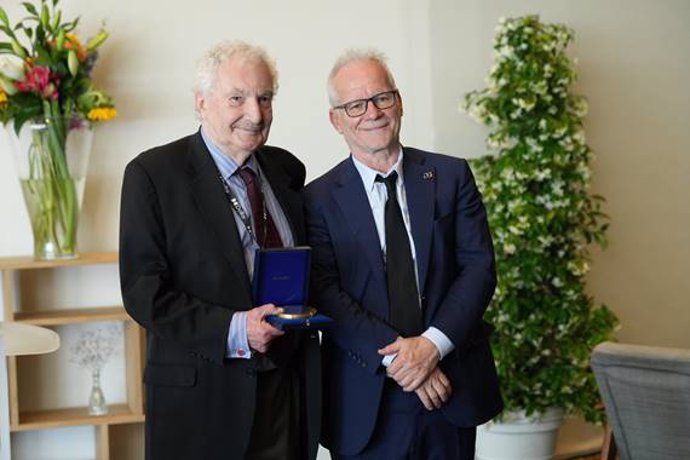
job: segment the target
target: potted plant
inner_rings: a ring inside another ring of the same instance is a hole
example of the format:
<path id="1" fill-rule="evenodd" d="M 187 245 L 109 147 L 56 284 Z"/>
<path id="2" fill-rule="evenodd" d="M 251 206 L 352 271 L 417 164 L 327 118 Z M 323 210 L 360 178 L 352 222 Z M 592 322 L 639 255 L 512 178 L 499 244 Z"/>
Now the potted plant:
<path id="1" fill-rule="evenodd" d="M 589 361 L 591 351 L 595 345 L 609 338 L 616 324 L 616 318 L 606 306 L 595 304 L 585 289 L 585 277 L 589 268 L 589 248 L 591 244 L 606 245 L 607 218 L 601 209 L 603 198 L 589 192 L 592 152 L 585 142 L 582 120 L 588 109 L 584 97 L 572 93 L 570 88 L 576 79 L 573 60 L 565 53 L 574 31 L 563 25 L 542 23 L 537 15 L 500 20 L 494 42 L 495 63 L 489 74 L 487 88 L 468 93 L 461 108 L 490 129 L 487 141 L 491 154 L 471 162 L 483 195 L 494 240 L 498 275 L 496 293 L 487 311 L 487 318 L 496 326 L 491 342 L 507 410 L 499 421 L 508 422 L 521 415 L 531 422 L 544 416 L 555 417 L 554 438 L 561 413 L 579 415 L 590 421 L 601 422 L 605 413 L 597 408 L 600 397 Z M 515 458 L 529 458 L 525 454 L 515 453 Z"/>

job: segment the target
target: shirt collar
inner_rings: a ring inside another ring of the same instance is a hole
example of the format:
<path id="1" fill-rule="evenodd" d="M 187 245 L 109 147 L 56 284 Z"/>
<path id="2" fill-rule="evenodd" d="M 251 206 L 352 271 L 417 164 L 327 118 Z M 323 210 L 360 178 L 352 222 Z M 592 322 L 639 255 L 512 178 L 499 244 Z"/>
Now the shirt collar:
<path id="1" fill-rule="evenodd" d="M 376 177 L 381 174 L 384 178 L 389 176 L 394 171 L 396 171 L 398 175 L 398 184 L 404 185 L 403 178 L 403 151 L 401 147 L 398 155 L 398 159 L 391 169 L 384 174 L 371 168 L 360 161 L 352 154 L 351 157 L 355 166 L 363 181 L 367 193 L 373 191 Z"/>
<path id="2" fill-rule="evenodd" d="M 222 150 L 211 140 L 202 127 L 201 130 L 201 135 L 204 142 L 211 155 L 212 158 L 223 178 L 228 179 L 241 167 L 230 157 L 222 152 Z M 253 155 L 253 153 L 247 160 L 244 166 L 246 166 L 253 170 L 256 175 L 260 175 Z"/>

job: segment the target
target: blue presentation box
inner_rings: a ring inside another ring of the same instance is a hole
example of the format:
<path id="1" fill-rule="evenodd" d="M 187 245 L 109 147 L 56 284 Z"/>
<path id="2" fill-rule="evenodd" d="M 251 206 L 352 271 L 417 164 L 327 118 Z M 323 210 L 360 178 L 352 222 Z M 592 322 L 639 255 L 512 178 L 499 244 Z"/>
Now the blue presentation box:
<path id="1" fill-rule="evenodd" d="M 266 249 L 257 249 L 255 255 L 253 280 L 252 284 L 254 305 L 258 306 L 271 303 L 284 309 L 284 313 L 277 315 L 266 316 L 267 321 L 276 327 L 283 329 L 322 328 L 333 322 L 331 318 L 318 313 L 314 308 L 306 305 L 309 289 L 309 278 L 311 267 L 311 247 L 302 247 Z"/>

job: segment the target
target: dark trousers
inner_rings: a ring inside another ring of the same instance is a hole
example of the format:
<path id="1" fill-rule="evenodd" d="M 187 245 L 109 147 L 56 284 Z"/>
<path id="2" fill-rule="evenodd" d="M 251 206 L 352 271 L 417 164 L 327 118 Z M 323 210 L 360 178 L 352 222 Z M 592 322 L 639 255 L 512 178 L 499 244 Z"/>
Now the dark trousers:
<path id="1" fill-rule="evenodd" d="M 332 458 L 338 460 L 473 460 L 475 451 L 476 428 L 459 428 L 447 421 L 440 410 L 427 411 L 423 406 L 414 392 L 404 393 L 394 382 L 390 381 L 386 385 L 378 419 L 371 439 L 363 451 L 356 455 L 344 456 L 332 453 Z"/>
<path id="2" fill-rule="evenodd" d="M 300 417 L 300 392 L 297 375 L 292 368 L 278 368 L 271 370 L 259 372 L 257 376 L 257 398 L 253 425 L 248 449 L 245 459 L 250 460 L 300 460 L 304 459 L 302 437 L 304 433 Z"/>

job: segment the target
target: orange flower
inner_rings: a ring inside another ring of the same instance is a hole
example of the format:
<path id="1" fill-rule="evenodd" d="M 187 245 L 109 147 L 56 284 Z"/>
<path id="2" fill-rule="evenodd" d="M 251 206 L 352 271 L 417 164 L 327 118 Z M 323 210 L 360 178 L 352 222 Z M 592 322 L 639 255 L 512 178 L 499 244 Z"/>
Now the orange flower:
<path id="1" fill-rule="evenodd" d="M 82 45 L 80 39 L 74 33 L 70 32 L 65 35 L 65 39 L 64 48 L 70 50 L 68 49 L 73 49 L 76 51 L 78 60 L 82 62 L 86 59 L 88 54 L 86 49 Z"/>

